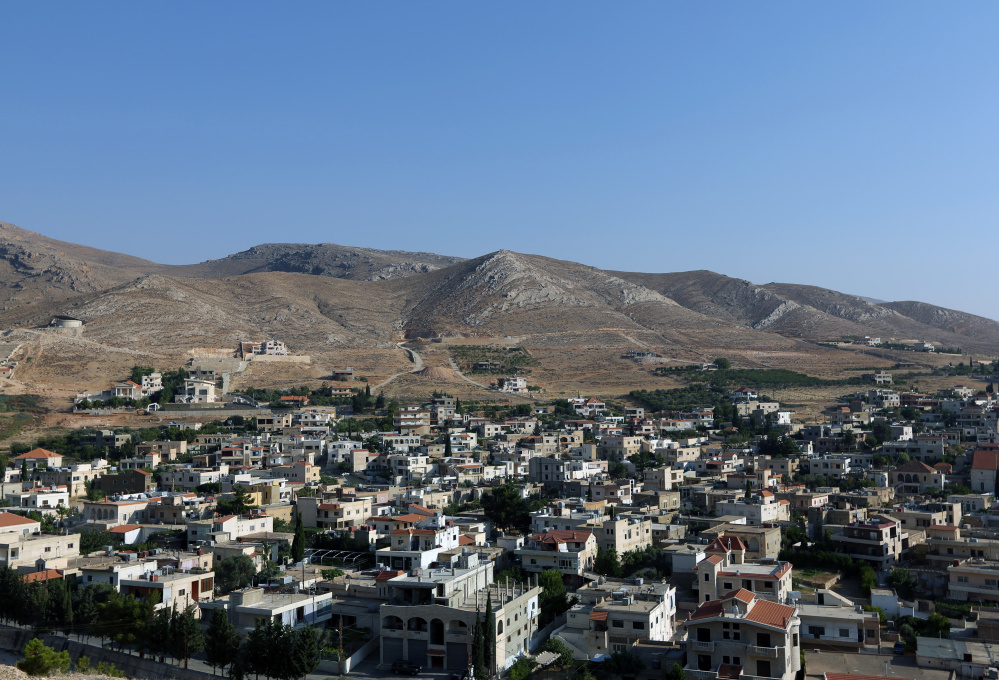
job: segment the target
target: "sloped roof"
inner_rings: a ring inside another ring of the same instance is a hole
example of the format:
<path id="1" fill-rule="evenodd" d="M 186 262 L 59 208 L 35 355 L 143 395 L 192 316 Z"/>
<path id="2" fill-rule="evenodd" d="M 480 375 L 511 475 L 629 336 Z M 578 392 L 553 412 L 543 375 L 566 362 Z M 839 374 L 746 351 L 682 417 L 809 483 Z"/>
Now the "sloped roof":
<path id="1" fill-rule="evenodd" d="M 120 534 L 124 534 L 138 529 L 142 529 L 140 525 L 121 525 L 112 528 L 108 530 L 109 533 Z"/>
<path id="2" fill-rule="evenodd" d="M 37 448 L 26 453 L 16 456 L 13 460 L 32 459 L 44 459 L 62 457 L 61 455 L 41 448 Z"/>
<path id="3" fill-rule="evenodd" d="M 794 616 L 795 612 L 793 607 L 773 602 L 766 600 L 758 599 L 748 613 L 745 618 L 760 624 L 783 629 L 787 627 L 788 620 Z"/>
<path id="4" fill-rule="evenodd" d="M 973 457 L 972 469 L 979 470 L 995 470 L 999 469 L 999 452 L 976 450 Z"/>
<path id="5" fill-rule="evenodd" d="M 26 583 L 40 582 L 63 578 L 63 573 L 54 569 L 47 569 L 22 575 L 22 580 Z"/>
<path id="6" fill-rule="evenodd" d="M 378 572 L 375 581 L 386 581 L 406 573 L 407 572 L 402 571 L 387 570 Z"/>
<path id="7" fill-rule="evenodd" d="M 932 473 L 936 472 L 932 467 L 920 461 L 909 461 L 895 469 L 897 472 L 918 473 Z"/>
<path id="8" fill-rule="evenodd" d="M 0 527 L 23 526 L 39 524 L 37 521 L 9 512 L 0 512 Z"/>
<path id="9" fill-rule="evenodd" d="M 557 543 L 580 542 L 585 543 L 593 533 L 589 531 L 577 530 L 549 530 L 549 531 L 530 536 L 530 540 L 534 540 L 544 543 Z"/>

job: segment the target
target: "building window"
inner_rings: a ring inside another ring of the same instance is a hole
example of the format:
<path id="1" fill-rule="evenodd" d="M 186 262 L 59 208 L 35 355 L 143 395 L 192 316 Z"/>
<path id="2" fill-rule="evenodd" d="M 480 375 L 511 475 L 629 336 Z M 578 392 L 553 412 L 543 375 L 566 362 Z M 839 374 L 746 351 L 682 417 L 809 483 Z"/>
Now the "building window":
<path id="1" fill-rule="evenodd" d="M 613 620 L 612 623 L 612 627 L 619 628 L 623 628 L 624 626 L 624 622 L 620 620 Z"/>

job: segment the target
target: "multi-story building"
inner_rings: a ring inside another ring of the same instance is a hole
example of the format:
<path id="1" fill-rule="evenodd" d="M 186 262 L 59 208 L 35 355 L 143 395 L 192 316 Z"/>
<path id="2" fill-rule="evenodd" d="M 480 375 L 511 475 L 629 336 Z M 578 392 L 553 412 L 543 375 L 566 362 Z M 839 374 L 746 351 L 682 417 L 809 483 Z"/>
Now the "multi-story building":
<path id="1" fill-rule="evenodd" d="M 617 519 L 603 518 L 596 518 L 587 522 L 587 528 L 591 528 L 596 538 L 597 546 L 605 551 L 614 548 L 619 556 L 631 551 L 645 548 L 652 544 L 652 536 L 651 519 L 647 519 L 635 517 Z"/>
<path id="2" fill-rule="evenodd" d="M 761 561 L 767 559 L 776 559 L 781 549 L 781 529 L 777 526 L 752 526 L 740 524 L 724 523 L 703 531 L 700 535 L 710 540 L 723 536 L 738 538 L 745 547 L 745 561 Z"/>
<path id="3" fill-rule="evenodd" d="M 332 619 L 332 606 L 333 592 L 307 593 L 285 593 L 265 592 L 263 588 L 247 588 L 232 593 L 227 597 L 212 601 L 202 605 L 202 609 L 207 610 L 221 607 L 226 611 L 231 622 L 241 632 L 253 631 L 257 624 L 272 621 L 295 628 L 311 625 L 321 625 Z"/>
<path id="4" fill-rule="evenodd" d="M 406 435 L 430 435 L 431 415 L 430 410 L 419 407 L 411 406 L 400 410 L 395 413 L 393 419 L 393 427 L 399 434 Z"/>
<path id="5" fill-rule="evenodd" d="M 902 550 L 902 531 L 897 522 L 884 517 L 874 517 L 868 523 L 858 522 L 843 526 L 842 531 L 832 535 L 832 543 L 836 550 L 847 554 L 854 558 L 869 562 L 877 569 L 882 570 L 890 568 L 898 560 Z"/>
<path id="6" fill-rule="evenodd" d="M 728 593 L 742 588 L 753 592 L 764 599 L 785 603 L 792 588 L 791 563 L 768 559 L 759 563 L 749 563 L 745 561 L 746 548 L 740 539 L 732 536 L 721 536 L 713 541 L 705 550 L 705 559 L 698 563 L 696 569 L 697 576 L 698 600 L 704 602 L 719 599 Z"/>
<path id="7" fill-rule="evenodd" d="M 789 504 L 787 500 L 778 500 L 772 492 L 764 490 L 760 494 L 747 499 L 737 499 L 721 501 L 716 504 L 716 510 L 719 515 L 731 515 L 745 517 L 748 525 L 753 526 L 789 521 L 790 517 Z"/>
<path id="8" fill-rule="evenodd" d="M 609 578 L 605 583 L 590 582 L 575 591 L 580 602 L 567 611 L 567 625 L 557 633 L 557 637 L 586 653 L 591 658 L 597 655 L 628 651 L 638 642 L 664 642 L 670 640 L 675 632 L 676 588 L 665 583 L 647 584 Z"/>
<path id="9" fill-rule="evenodd" d="M 40 522 L 22 516 L 11 512 L 2 511 L 0 514 L 0 535 L 10 539 L 9 533 L 25 537 L 34 534 L 40 533 Z"/>
<path id="10" fill-rule="evenodd" d="M 692 680 L 701 680 L 773 678 L 784 680 L 793 680 L 800 668 L 800 622 L 794 607 L 767 600 L 745 589 L 739 589 L 723 595 L 720 599 L 702 602 L 684 624 L 687 632 L 687 663 L 684 669 L 686 677 Z"/>
<path id="11" fill-rule="evenodd" d="M 684 476 L 684 470 L 671 467 L 662 467 L 644 471 L 643 475 L 644 483 L 644 490 L 665 491 L 669 491 L 682 484 Z"/>
<path id="12" fill-rule="evenodd" d="M 341 499 L 326 500 L 314 497 L 300 497 L 297 501 L 297 507 L 304 525 L 308 527 L 317 527 L 323 529 L 341 529 L 365 525 L 372 512 L 372 502 L 370 498 L 359 498 L 353 501 Z"/>
<path id="13" fill-rule="evenodd" d="M 79 556 L 80 534 L 58 535 L 24 535 L 20 533 L 0 533 L 0 564 L 4 564 L 13 569 L 35 571 L 39 569 L 66 569 L 68 560 Z"/>
<path id="14" fill-rule="evenodd" d="M 61 467 L 47 467 L 35 478 L 40 478 L 43 483 L 48 486 L 65 486 L 71 498 L 85 495 L 87 488 L 87 482 L 91 483 L 106 472 L 106 468 L 102 466 L 98 467 L 93 463 L 76 463 Z M 104 461 L 99 461 L 100 465 Z"/>
<path id="15" fill-rule="evenodd" d="M 980 558 L 975 558 L 948 567 L 948 598 L 956 600 L 978 602 L 999 602 L 999 564 Z"/>
<path id="16" fill-rule="evenodd" d="M 151 473 L 140 469 L 130 469 L 119 472 L 103 475 L 93 481 L 93 486 L 109 496 L 138 493 L 147 493 L 155 490 L 156 484 Z"/>
<path id="17" fill-rule="evenodd" d="M 25 466 L 28 470 L 40 470 L 49 467 L 58 467 L 62 465 L 63 459 L 62 455 L 41 448 L 37 448 L 12 458 L 12 462 L 15 467 Z"/>
<path id="18" fill-rule="evenodd" d="M 121 593 L 143 599 L 154 594 L 159 598 L 154 610 L 178 608 L 181 612 L 190 606 L 195 617 L 200 618 L 200 603 L 214 600 L 214 571 L 199 567 L 186 571 L 176 570 L 171 567 L 162 567 L 153 572 L 141 574 L 136 578 L 120 579 L 119 588 Z"/>
<path id="19" fill-rule="evenodd" d="M 530 642 L 538 630 L 540 588 L 533 582 L 528 584 L 493 584 L 493 562 L 481 560 L 476 552 L 464 552 L 453 557 L 451 562 L 437 569 L 418 570 L 414 573 L 384 571 L 376 579 L 378 594 L 388 601 L 379 607 L 381 662 L 386 665 L 401 659 L 432 669 L 464 670 L 468 667 L 476 619 L 480 620 L 488 600 L 496 620 L 496 648 L 492 655 L 496 662 L 493 671 L 502 672 L 530 648 Z"/>
<path id="20" fill-rule="evenodd" d="M 515 555 L 520 558 L 522 567 L 525 571 L 537 573 L 550 570 L 556 570 L 568 575 L 582 575 L 587 571 L 591 571 L 597 551 L 597 542 L 592 532 L 587 530 L 551 530 L 529 536 L 523 548 L 515 550 Z"/>

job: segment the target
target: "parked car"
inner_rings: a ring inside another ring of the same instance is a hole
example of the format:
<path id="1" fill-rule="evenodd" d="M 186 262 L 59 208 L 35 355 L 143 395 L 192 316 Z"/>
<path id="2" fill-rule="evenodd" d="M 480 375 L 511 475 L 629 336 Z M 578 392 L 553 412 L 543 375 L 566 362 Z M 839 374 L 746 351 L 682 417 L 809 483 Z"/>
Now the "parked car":
<path id="1" fill-rule="evenodd" d="M 896 654 L 903 654 L 906 650 L 906 645 L 904 641 L 898 640 L 900 641 L 895 642 L 893 646 L 893 652 Z"/>
<path id="2" fill-rule="evenodd" d="M 422 670 L 420 666 L 407 661 L 394 661 L 391 668 L 393 673 L 398 674 L 406 674 L 415 676 Z"/>

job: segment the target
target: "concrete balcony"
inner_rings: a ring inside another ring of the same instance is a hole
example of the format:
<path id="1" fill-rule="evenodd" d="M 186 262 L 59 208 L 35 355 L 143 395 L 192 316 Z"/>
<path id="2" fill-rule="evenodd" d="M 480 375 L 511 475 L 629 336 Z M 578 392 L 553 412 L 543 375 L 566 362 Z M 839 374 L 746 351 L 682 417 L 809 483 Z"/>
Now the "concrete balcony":
<path id="1" fill-rule="evenodd" d="M 689 648 L 693 651 L 714 652 L 715 642 L 710 642 L 698 641 L 688 641 Z"/>
<path id="2" fill-rule="evenodd" d="M 751 656 L 756 656 L 777 659 L 782 657 L 784 651 L 782 648 L 754 646 L 747 646 L 747 653 Z"/>
<path id="3" fill-rule="evenodd" d="M 689 680 L 717 680 L 717 671 L 704 671 L 686 668 L 684 670 L 685 677 Z"/>

